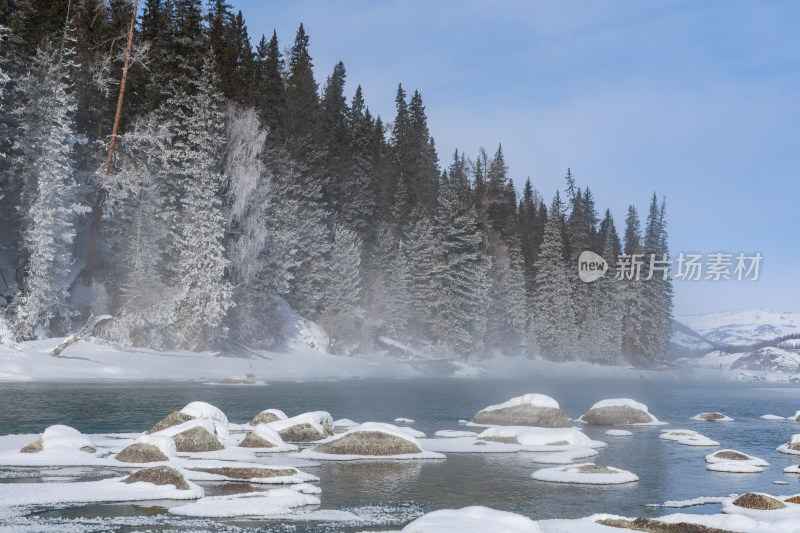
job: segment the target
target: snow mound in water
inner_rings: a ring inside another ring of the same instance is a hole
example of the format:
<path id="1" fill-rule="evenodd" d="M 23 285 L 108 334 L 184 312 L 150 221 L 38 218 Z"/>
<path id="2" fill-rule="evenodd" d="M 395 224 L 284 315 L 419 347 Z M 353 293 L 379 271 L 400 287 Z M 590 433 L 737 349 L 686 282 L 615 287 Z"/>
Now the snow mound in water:
<path id="1" fill-rule="evenodd" d="M 521 515 L 480 506 L 473 506 L 460 509 L 450 509 L 435 511 L 421 517 L 407 525 L 401 532 L 406 533 L 484 533 L 488 531 L 508 533 L 542 533 L 541 528 L 534 522 L 528 518 Z"/>
<path id="2" fill-rule="evenodd" d="M 551 468 L 542 469 L 537 471 L 531 475 L 534 480 L 562 483 L 608 485 L 634 482 L 639 480 L 638 476 L 630 472 L 610 466 L 605 467 L 596 465 L 592 463 L 584 463 L 582 464 Z"/>
<path id="3" fill-rule="evenodd" d="M 491 411 L 524 405 L 530 405 L 534 407 L 538 407 L 560 409 L 558 402 L 552 398 L 543 394 L 533 393 L 529 393 L 522 396 L 512 398 L 509 400 L 500 404 L 492 405 L 483 408 L 482 411 Z"/>
<path id="4" fill-rule="evenodd" d="M 669 430 L 662 432 L 659 439 L 673 441 L 686 446 L 698 446 L 702 447 L 706 446 L 710 447 L 719 446 L 719 442 L 712 440 L 705 436 L 695 431 L 684 429 L 678 429 L 674 430 Z"/>

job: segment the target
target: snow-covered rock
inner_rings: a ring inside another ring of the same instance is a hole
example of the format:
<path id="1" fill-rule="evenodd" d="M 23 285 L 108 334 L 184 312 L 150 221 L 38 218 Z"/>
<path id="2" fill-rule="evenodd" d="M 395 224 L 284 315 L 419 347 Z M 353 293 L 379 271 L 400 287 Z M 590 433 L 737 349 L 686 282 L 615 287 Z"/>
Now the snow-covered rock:
<path id="1" fill-rule="evenodd" d="M 765 468 L 770 464 L 760 458 L 749 455 L 735 450 L 725 449 L 706 456 L 707 470 L 719 472 L 740 473 L 758 473 L 763 472 Z"/>
<path id="2" fill-rule="evenodd" d="M 314 448 L 305 450 L 299 455 L 315 458 L 322 458 L 343 460 L 372 457 L 421 459 L 430 458 L 444 458 L 439 454 L 424 451 L 416 438 L 409 435 L 400 428 L 391 424 L 368 422 L 346 432 L 327 439 Z"/>
<path id="3" fill-rule="evenodd" d="M 661 424 L 657 418 L 649 413 L 648 407 L 644 404 L 628 398 L 619 398 L 615 399 L 608 399 L 597 402 L 584 414 L 576 421 L 585 423 L 591 425 L 654 425 Z"/>
<path id="4" fill-rule="evenodd" d="M 775 415 L 770 414 L 766 414 L 759 417 L 760 419 L 767 420 L 784 420 L 787 418 L 786 417 Z"/>
<path id="5" fill-rule="evenodd" d="M 787 454 L 796 455 L 800 455 L 800 434 L 793 434 L 788 444 L 783 444 L 777 448 L 777 451 Z"/>
<path id="6" fill-rule="evenodd" d="M 306 413 L 282 420 L 269 423 L 269 427 L 278 432 L 285 442 L 312 442 L 321 440 L 333 434 L 333 427 L 334 423 L 331 416 L 328 412 L 320 411 Z"/>
<path id="7" fill-rule="evenodd" d="M 45 429 L 42 437 L 21 449 L 19 453 L 36 453 L 44 451 L 54 451 L 66 449 L 79 450 L 88 453 L 95 453 L 96 449 L 91 439 L 72 427 L 64 425 L 54 425 Z"/>
<path id="8" fill-rule="evenodd" d="M 479 425 L 527 426 L 557 428 L 566 428 L 571 427 L 571 423 L 564 413 L 560 410 L 559 405 L 553 398 L 542 394 L 530 393 L 509 400 L 500 404 L 487 406 L 474 416 L 472 422 Z"/>
<path id="9" fill-rule="evenodd" d="M 239 447 L 252 448 L 268 448 L 272 451 L 293 451 L 297 450 L 297 446 L 285 443 L 278 432 L 267 424 L 262 423 L 255 426 L 251 432 L 247 434 L 243 440 L 239 443 Z"/>
<path id="10" fill-rule="evenodd" d="M 402 533 L 484 533 L 488 531 L 502 533 L 542 533 L 541 528 L 534 522 L 528 518 L 521 515 L 480 506 L 474 506 L 454 510 L 448 509 L 431 512 L 415 520 L 403 528 Z"/>
<path id="11" fill-rule="evenodd" d="M 661 433 L 660 439 L 664 440 L 673 441 L 686 446 L 710 447 L 719 446 L 719 442 L 712 440 L 698 432 L 686 429 L 677 429 L 675 430 L 666 430 Z"/>
<path id="12" fill-rule="evenodd" d="M 186 405 L 180 412 L 185 415 L 198 419 L 210 420 L 214 423 L 216 435 L 224 439 L 229 437 L 229 425 L 227 417 L 220 409 L 208 403 L 199 401 L 195 401 Z"/>
<path id="13" fill-rule="evenodd" d="M 286 414 L 282 411 L 278 409 L 267 409 L 262 411 L 253 418 L 248 424 L 251 426 L 257 426 L 258 424 L 262 424 L 274 422 L 280 420 L 284 420 L 288 418 Z"/>
<path id="14" fill-rule="evenodd" d="M 613 484 L 621 484 L 634 482 L 639 480 L 638 476 L 628 471 L 609 466 L 599 466 L 592 463 L 583 463 L 583 464 L 563 466 L 538 470 L 531 475 L 534 480 L 563 483 L 608 485 Z"/>
<path id="15" fill-rule="evenodd" d="M 633 433 L 629 431 L 625 430 L 620 430 L 616 429 L 618 430 L 608 430 L 605 434 L 609 436 L 622 437 L 633 436 Z"/>
<path id="16" fill-rule="evenodd" d="M 691 420 L 713 422 L 730 422 L 735 420 L 721 413 L 717 412 L 705 412 L 694 416 L 690 418 Z"/>

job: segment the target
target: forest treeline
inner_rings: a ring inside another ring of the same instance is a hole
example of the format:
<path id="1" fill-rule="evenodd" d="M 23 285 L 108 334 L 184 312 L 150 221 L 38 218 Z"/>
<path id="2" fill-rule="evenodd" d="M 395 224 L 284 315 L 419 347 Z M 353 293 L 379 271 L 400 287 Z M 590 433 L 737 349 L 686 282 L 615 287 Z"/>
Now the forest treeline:
<path id="1" fill-rule="evenodd" d="M 95 313 L 115 316 L 104 334 L 116 342 L 153 348 L 201 349 L 231 343 L 265 349 L 281 341 L 282 299 L 302 316 L 319 322 L 331 336 L 331 351 L 346 353 L 376 350 L 381 337 L 405 343 L 423 352 L 478 358 L 500 353 L 617 364 L 656 365 L 662 360 L 671 332 L 672 285 L 659 275 L 645 281 L 649 266 L 645 260 L 641 280 L 615 280 L 612 273 L 593 283 L 579 281 L 576 258 L 585 249 L 601 254 L 612 267 L 621 254 L 667 254 L 665 202 L 654 194 L 643 226 L 635 206 L 627 211 L 622 239 L 609 210 L 600 216 L 591 191 L 567 170 L 564 192 L 547 203 L 527 179 L 520 194 L 515 189 L 500 145 L 491 156 L 483 149 L 470 157 L 458 151 L 441 163 L 429 127 L 421 93 L 397 86 L 395 115 L 389 123 L 371 113 L 360 86 L 347 99 L 345 65 L 337 62 L 323 84 L 315 80 L 309 38 L 301 23 L 291 47 L 281 49 L 275 31 L 252 40 L 243 16 L 224 0 L 144 0 L 139 9 L 115 156 L 108 176 L 105 167 L 133 4 L 124 0 L 7 0 L 0 4 L 2 91 L 0 114 L 0 267 L 5 318 L 19 341 L 63 334 Z M 96 251 L 87 267 L 97 203 L 103 204 Z"/>

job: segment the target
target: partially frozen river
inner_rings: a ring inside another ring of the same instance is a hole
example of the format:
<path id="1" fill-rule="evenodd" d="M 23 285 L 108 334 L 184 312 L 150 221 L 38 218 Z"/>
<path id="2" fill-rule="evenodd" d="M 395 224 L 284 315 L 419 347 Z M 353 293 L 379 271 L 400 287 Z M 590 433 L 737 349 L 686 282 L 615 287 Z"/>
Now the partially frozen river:
<path id="1" fill-rule="evenodd" d="M 304 522 L 301 516 L 290 522 L 270 521 L 187 519 L 164 513 L 165 502 L 84 506 L 70 509 L 36 509 L 34 522 L 14 522 L 19 526 L 35 524 L 46 529 L 70 531 L 104 528 L 128 532 L 143 527 L 158 529 L 204 529 L 224 531 L 252 528 L 265 531 L 376 531 L 399 528 L 429 510 L 479 505 L 523 514 L 534 519 L 575 518 L 603 512 L 632 516 L 658 516 L 672 511 L 647 504 L 752 491 L 788 493 L 800 493 L 800 477 L 784 474 L 782 468 L 800 462 L 797 457 L 780 454 L 774 449 L 800 431 L 800 423 L 784 420 L 772 421 L 758 419 L 763 414 L 790 416 L 800 409 L 800 386 L 758 383 L 710 383 L 638 380 L 621 381 L 543 378 L 523 380 L 453 379 L 407 380 L 360 380 L 309 382 L 278 382 L 267 385 L 215 386 L 192 383 L 69 383 L 0 384 L 0 434 L 39 433 L 52 424 L 68 424 L 87 434 L 143 432 L 170 412 L 198 399 L 222 408 L 231 422 L 244 423 L 266 408 L 280 408 L 290 416 L 308 411 L 325 410 L 336 418 L 393 423 L 398 416 L 415 420 L 411 426 L 433 437 L 434 431 L 467 429 L 458 420 L 469 419 L 482 408 L 533 391 L 554 397 L 568 417 L 577 418 L 597 401 L 606 398 L 630 397 L 648 405 L 650 412 L 670 425 L 632 428 L 633 437 L 612 437 L 605 434 L 606 428 L 585 428 L 587 436 L 608 443 L 591 461 L 632 471 L 640 481 L 618 486 L 564 485 L 531 480 L 531 472 L 550 465 L 534 464 L 527 452 L 500 454 L 448 454 L 444 461 L 324 463 L 319 466 L 305 466 L 301 469 L 320 478 L 322 510 L 347 510 L 365 518 L 361 523 Z M 713 473 L 706 470 L 704 456 L 722 448 L 732 448 L 763 458 L 772 465 L 762 474 Z M 693 429 L 720 443 L 719 448 L 693 448 L 658 439 L 661 429 Z M 43 470 L 0 469 L 0 483 L 29 482 L 53 475 Z M 688 420 L 704 411 L 720 411 L 736 420 L 729 423 L 712 423 Z M 199 483 L 211 494 L 230 490 L 230 484 Z M 716 513 L 718 505 L 684 509 L 680 512 Z M 788 482 L 788 486 L 776 487 L 775 480 Z"/>

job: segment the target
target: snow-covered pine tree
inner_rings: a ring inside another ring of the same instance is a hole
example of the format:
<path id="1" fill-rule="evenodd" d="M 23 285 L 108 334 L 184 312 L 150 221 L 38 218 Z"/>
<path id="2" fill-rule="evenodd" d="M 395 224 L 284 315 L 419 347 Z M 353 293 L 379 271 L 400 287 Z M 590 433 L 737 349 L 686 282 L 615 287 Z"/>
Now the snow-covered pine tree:
<path id="1" fill-rule="evenodd" d="M 175 252 L 169 266 L 172 283 L 179 289 L 176 305 L 176 320 L 172 328 L 179 345 L 189 349 L 198 349 L 222 333 L 222 320 L 231 304 L 231 286 L 224 276 L 229 263 L 225 256 L 223 242 L 225 230 L 225 219 L 222 208 L 222 192 L 225 186 L 221 171 L 224 142 L 224 116 L 221 108 L 222 100 L 216 89 L 217 81 L 211 60 L 206 58 L 200 77 L 191 83 L 180 85 L 166 108 L 172 113 L 175 129 L 167 155 L 165 171 L 179 193 L 172 227 Z"/>
<path id="2" fill-rule="evenodd" d="M 262 154 L 267 133 L 262 127 L 255 110 L 229 105 L 226 110 L 224 173 L 227 184 L 226 207 L 227 223 L 226 254 L 230 261 L 229 275 L 233 289 L 233 307 L 229 309 L 226 323 L 230 334 L 240 342 L 263 345 L 265 340 L 263 324 L 268 321 L 274 293 L 270 288 L 262 286 L 263 253 L 269 236 L 268 217 L 268 207 L 271 179 L 262 160 Z"/>
<path id="3" fill-rule="evenodd" d="M 524 274 L 520 246 L 518 237 L 512 234 L 507 243 L 503 242 L 497 230 L 489 230 L 487 253 L 491 258 L 491 268 L 488 273 L 490 288 L 488 293 L 486 346 L 490 349 L 498 349 L 509 355 L 518 353 L 523 345 L 527 345 L 529 315 L 526 294 Z"/>
<path id="4" fill-rule="evenodd" d="M 474 209 L 463 205 L 448 182 L 442 180 L 439 193 L 439 207 L 436 220 L 436 233 L 438 237 L 437 254 L 432 277 L 433 299 L 429 301 L 432 311 L 429 329 L 435 337 L 438 345 L 453 349 L 464 355 L 475 355 L 483 351 L 486 328 L 486 304 L 489 285 L 488 272 L 491 265 L 489 258 L 483 253 L 485 236 L 480 230 Z"/>
<path id="5" fill-rule="evenodd" d="M 603 277 L 591 283 L 587 283 L 588 295 L 588 301 L 585 313 L 582 348 L 587 360 L 611 364 L 618 364 L 622 362 L 623 323 L 624 303 L 622 293 L 624 286 L 623 282 L 614 278 L 613 269 Z M 607 211 L 606 218 L 605 244 L 602 255 L 612 269 L 617 260 L 619 239 L 611 215 Z"/>
<path id="6" fill-rule="evenodd" d="M 321 318 L 321 322 L 336 344 L 333 348 L 338 348 L 339 343 L 351 343 L 356 340 L 358 328 L 356 320 L 360 314 L 361 288 L 361 242 L 353 230 L 341 224 L 336 223 L 334 227 L 334 240 L 331 252 L 331 256 L 328 266 L 325 300 Z"/>
<path id="7" fill-rule="evenodd" d="M 167 249 L 171 238 L 169 226 L 171 219 L 167 210 L 163 184 L 157 177 L 159 169 L 163 169 L 173 124 L 161 120 L 152 113 L 134 123 L 128 134 L 119 137 L 116 154 L 120 167 L 119 172 L 113 173 L 107 187 L 109 194 L 107 201 L 109 217 L 108 225 L 110 256 L 115 258 L 112 265 L 112 292 L 114 321 L 106 334 L 115 341 L 130 345 L 159 349 L 168 348 L 172 343 L 167 331 L 175 319 L 174 305 L 177 299 L 174 288 L 165 280 L 165 258 L 162 250 Z"/>
<path id="8" fill-rule="evenodd" d="M 364 292 L 365 312 L 367 316 L 383 324 L 383 333 L 393 338 L 398 338 L 405 333 L 408 320 L 407 288 L 408 284 L 408 268 L 403 256 L 400 252 L 400 243 L 387 223 L 380 222 L 376 233 L 375 244 L 369 255 L 368 266 L 365 273 L 365 288 Z"/>
<path id="9" fill-rule="evenodd" d="M 285 297 L 292 307 L 305 318 L 316 319 L 323 306 L 327 281 L 326 276 L 333 239 L 332 229 L 329 225 L 330 214 L 324 207 L 319 183 L 302 179 L 301 170 L 287 153 L 277 149 L 270 149 L 265 152 L 265 162 L 267 170 L 272 173 L 272 184 L 269 198 L 268 225 L 270 232 L 267 243 L 266 258 L 265 283 L 274 288 L 277 294 Z"/>
<path id="10" fill-rule="evenodd" d="M 555 360 L 568 360 L 575 359 L 577 342 L 576 313 L 572 299 L 572 286 L 564 259 L 564 247 L 562 233 L 562 216 L 559 198 L 557 196 L 552 202 L 545 227 L 542 244 L 535 265 L 536 274 L 533 301 L 533 328 L 538 345 L 545 357 Z"/>
<path id="11" fill-rule="evenodd" d="M 641 294 L 645 306 L 642 320 L 647 324 L 642 329 L 641 343 L 645 359 L 642 363 L 650 366 L 657 365 L 663 360 L 671 335 L 671 309 L 672 305 L 670 276 L 657 268 L 665 263 L 654 263 L 653 271 L 650 270 L 650 261 L 652 256 L 657 261 L 662 261 L 668 253 L 665 226 L 665 201 L 659 206 L 657 195 L 653 193 L 647 219 L 644 242 L 644 264 L 643 272 L 644 280 L 641 284 Z"/>
<path id="12" fill-rule="evenodd" d="M 66 305 L 67 295 L 73 275 L 71 245 L 75 236 L 74 219 L 86 209 L 77 203 L 76 185 L 72 175 L 73 117 L 75 106 L 69 83 L 69 72 L 72 67 L 72 42 L 66 37 L 60 47 L 48 42 L 38 50 L 27 73 L 19 79 L 17 89 L 26 103 L 15 111 L 22 130 L 16 146 L 17 159 L 11 163 L 23 180 L 23 193 L 19 213 L 21 222 L 19 242 L 18 273 L 19 295 L 14 299 L 12 325 L 18 338 L 22 340 L 64 332 L 68 312 Z"/>
<path id="13" fill-rule="evenodd" d="M 429 338 L 433 333 L 431 326 L 432 311 L 431 306 L 435 296 L 435 287 L 433 279 L 433 275 L 437 267 L 437 259 L 439 247 L 431 220 L 418 208 L 411 212 L 409 224 L 404 228 L 404 238 L 400 248 L 400 253 L 408 269 L 408 290 L 407 297 L 409 305 L 409 319 L 408 328 L 412 338 L 422 339 Z"/>

